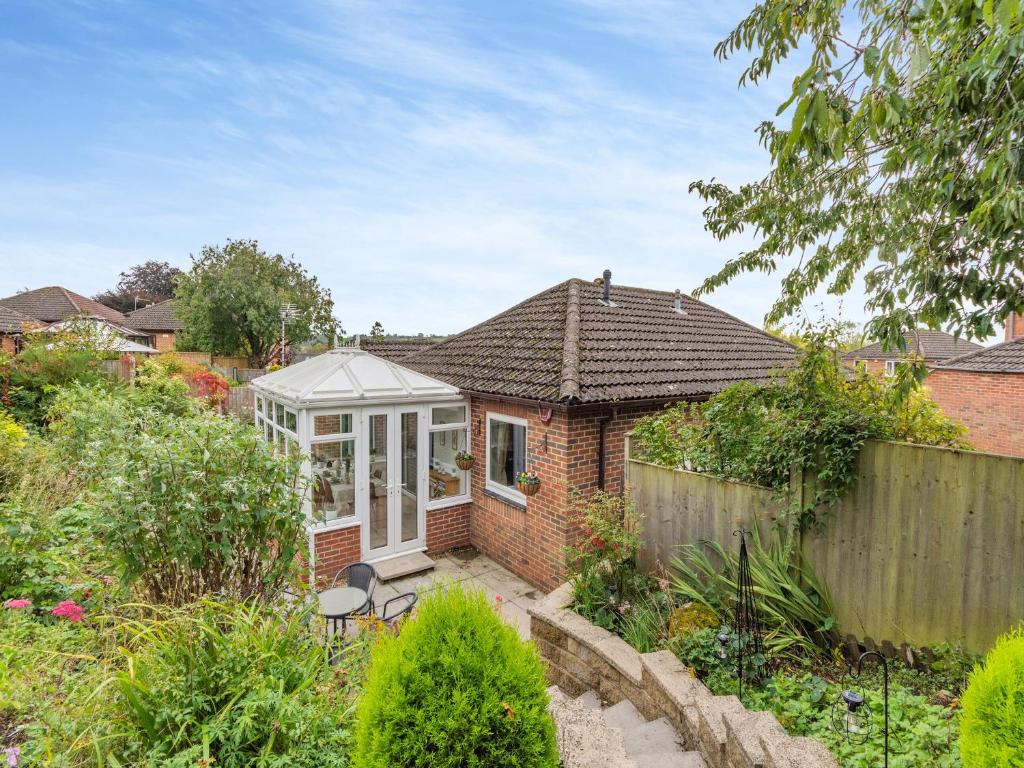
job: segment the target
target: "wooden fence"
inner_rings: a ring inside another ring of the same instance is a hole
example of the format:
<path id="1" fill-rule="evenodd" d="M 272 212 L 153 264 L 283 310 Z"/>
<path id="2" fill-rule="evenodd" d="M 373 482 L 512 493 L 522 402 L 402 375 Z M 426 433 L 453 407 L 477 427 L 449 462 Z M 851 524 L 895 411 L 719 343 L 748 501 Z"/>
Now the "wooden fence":
<path id="1" fill-rule="evenodd" d="M 860 454 L 856 486 L 835 506 L 823 511 L 827 520 L 821 533 L 803 533 L 799 544 L 819 578 L 828 586 L 841 630 L 863 638 L 921 645 L 960 641 L 977 652 L 987 649 L 999 633 L 1024 620 L 1024 459 L 896 443 L 869 442 Z M 678 545 L 708 538 L 735 547 L 734 529 L 756 523 L 766 532 L 780 515 L 781 507 L 772 490 L 691 472 L 663 468 L 630 459 L 627 478 L 644 521 L 643 565 L 668 564 Z M 804 478 L 793 477 L 793 489 L 803 489 Z"/>
<path id="2" fill-rule="evenodd" d="M 233 368 L 245 368 L 248 364 L 248 359 L 243 356 L 219 356 L 204 352 L 192 352 L 176 351 L 173 353 L 192 362 L 211 367 L 215 366 L 229 370 Z"/>
<path id="3" fill-rule="evenodd" d="M 252 389 L 247 384 L 240 386 L 229 388 L 227 396 L 222 406 L 225 414 L 233 415 L 243 421 L 251 423 L 254 418 L 254 397 Z"/>
<path id="4" fill-rule="evenodd" d="M 125 382 L 130 384 L 134 381 L 135 369 L 136 367 L 134 359 L 117 359 L 113 360 L 102 360 L 102 367 L 106 373 Z"/>

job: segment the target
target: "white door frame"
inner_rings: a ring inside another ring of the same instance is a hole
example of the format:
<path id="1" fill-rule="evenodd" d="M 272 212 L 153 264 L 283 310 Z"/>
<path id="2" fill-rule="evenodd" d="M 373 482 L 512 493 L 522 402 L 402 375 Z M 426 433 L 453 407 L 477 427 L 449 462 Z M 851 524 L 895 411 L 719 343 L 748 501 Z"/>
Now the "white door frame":
<path id="1" fill-rule="evenodd" d="M 425 529 L 427 448 L 424 444 L 424 436 L 428 434 L 425 424 L 427 409 L 418 405 L 392 405 L 394 406 L 365 407 L 360 414 L 359 464 L 363 473 L 360 479 L 365 483 L 357 509 L 361 509 L 361 555 L 363 560 L 371 562 L 425 549 L 426 537 Z M 371 510 L 369 492 L 372 483 L 370 462 L 371 416 L 384 416 L 388 419 L 386 452 L 387 544 L 371 550 L 370 545 L 371 523 Z M 415 484 L 417 491 L 417 537 L 407 542 L 401 542 L 402 505 L 401 486 L 403 459 L 401 452 L 401 419 L 403 412 L 416 414 L 417 440 L 417 455 Z"/>

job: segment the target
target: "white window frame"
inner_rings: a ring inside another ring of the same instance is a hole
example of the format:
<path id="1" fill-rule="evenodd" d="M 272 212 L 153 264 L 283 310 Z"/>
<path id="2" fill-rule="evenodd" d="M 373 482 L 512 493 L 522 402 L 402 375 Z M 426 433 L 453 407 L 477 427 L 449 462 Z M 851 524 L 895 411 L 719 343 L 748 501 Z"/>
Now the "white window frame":
<path id="1" fill-rule="evenodd" d="M 898 361 L 894 360 L 885 360 L 885 376 L 891 377 L 895 375 Z"/>
<path id="2" fill-rule="evenodd" d="M 433 433 L 461 430 L 465 432 L 465 444 L 468 452 L 471 446 L 471 436 L 469 432 L 470 408 L 470 402 L 448 402 L 429 405 L 426 410 L 427 439 L 426 444 L 426 468 L 425 472 L 426 482 L 426 510 L 431 511 L 469 503 L 472 495 L 472 471 L 465 471 L 466 481 L 465 486 L 459 495 L 430 500 L 429 493 L 430 452 L 432 445 Z M 433 420 L 434 409 L 464 407 L 465 421 L 434 425 Z"/>
<path id="3" fill-rule="evenodd" d="M 307 474 L 312 481 L 312 457 L 313 447 L 318 444 L 338 442 L 351 439 L 354 443 L 354 462 L 353 475 L 357 480 L 364 469 L 360 457 L 361 432 L 359 419 L 360 411 L 352 409 L 318 409 L 305 411 L 308 420 L 309 446 L 305 464 L 309 467 Z M 357 484 L 353 513 L 348 516 L 327 521 L 317 521 L 314 516 L 312 505 L 312 489 L 310 489 L 310 502 L 307 524 L 308 530 L 315 534 L 330 530 L 361 526 L 362 516 L 359 510 L 359 490 Z M 320 435 L 314 435 L 314 417 L 328 415 L 340 415 L 339 423 L 344 423 L 344 417 L 348 416 L 351 431 Z"/>
<path id="4" fill-rule="evenodd" d="M 527 420 L 497 412 L 486 412 L 485 417 L 486 422 L 484 451 L 485 455 L 485 488 L 489 491 L 516 503 L 520 505 L 525 505 L 527 500 L 525 495 L 515 487 L 510 488 L 494 482 L 490 479 L 490 444 L 491 424 L 492 420 L 501 421 L 514 425 L 522 426 L 526 430 L 524 440 L 524 469 L 529 466 L 529 428 Z"/>

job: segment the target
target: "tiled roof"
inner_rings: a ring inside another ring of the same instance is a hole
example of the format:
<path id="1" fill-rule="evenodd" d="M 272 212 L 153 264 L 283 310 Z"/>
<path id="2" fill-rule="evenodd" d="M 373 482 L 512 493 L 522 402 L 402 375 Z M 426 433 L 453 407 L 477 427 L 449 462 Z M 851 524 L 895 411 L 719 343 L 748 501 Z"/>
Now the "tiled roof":
<path id="1" fill-rule="evenodd" d="M 126 319 L 120 312 L 93 300 L 58 286 L 51 286 L 24 292 L 0 299 L 0 304 L 42 322 L 49 323 L 80 316 L 94 317 L 117 323 L 123 323 Z"/>
<path id="2" fill-rule="evenodd" d="M 918 351 L 918 339 L 920 343 L 921 356 L 929 361 L 940 361 L 984 348 L 980 345 L 965 339 L 959 339 L 950 334 L 935 330 L 921 329 L 904 334 L 908 354 Z M 876 342 L 845 354 L 843 359 L 850 360 L 866 359 L 877 360 L 900 360 L 905 356 L 898 348 L 883 352 L 881 342 Z"/>
<path id="3" fill-rule="evenodd" d="M 1024 336 L 1015 340 L 985 348 L 945 361 L 936 367 L 940 370 L 958 370 L 988 373 L 1009 373 L 1024 374 Z"/>
<path id="4" fill-rule="evenodd" d="M 141 330 L 152 331 L 182 330 L 185 326 L 174 314 L 175 299 L 167 299 L 167 300 L 144 307 L 127 314 L 125 323 L 128 327 Z"/>
<path id="5" fill-rule="evenodd" d="M 437 343 L 435 339 L 427 338 L 401 338 L 395 339 L 367 337 L 359 337 L 359 348 L 383 359 L 394 362 L 421 351 Z"/>
<path id="6" fill-rule="evenodd" d="M 6 306 L 0 305 L 0 333 L 9 334 L 17 334 L 28 330 L 34 326 L 38 326 L 39 322 L 28 316 Z"/>
<path id="7" fill-rule="evenodd" d="M 547 290 L 450 339 L 402 360 L 402 364 L 470 391 L 569 404 L 580 404 L 640 400 L 701 399 L 741 380 L 765 382 L 776 368 L 792 363 L 796 350 L 790 345 L 711 306 L 681 294 L 683 313 L 674 311 L 675 293 L 613 285 L 610 290 L 611 306 L 603 305 L 601 285 L 573 278 Z"/>

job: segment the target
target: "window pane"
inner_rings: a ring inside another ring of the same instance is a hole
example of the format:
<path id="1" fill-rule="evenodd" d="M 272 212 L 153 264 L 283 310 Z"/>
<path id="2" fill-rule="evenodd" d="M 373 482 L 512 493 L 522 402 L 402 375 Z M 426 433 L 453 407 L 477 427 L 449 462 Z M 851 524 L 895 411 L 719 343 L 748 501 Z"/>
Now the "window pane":
<path id="1" fill-rule="evenodd" d="M 255 397 L 255 408 L 258 413 L 263 413 L 263 397 Z"/>
<path id="2" fill-rule="evenodd" d="M 400 536 L 402 543 L 418 539 L 419 522 L 418 507 L 418 465 L 419 425 L 418 412 L 403 412 L 401 416 L 401 437 L 400 452 L 401 460 L 400 493 L 401 515 Z"/>
<path id="3" fill-rule="evenodd" d="M 279 403 L 275 403 L 275 410 L 276 416 L 275 420 L 277 424 L 282 425 L 284 422 L 284 418 L 285 410 L 283 405 Z"/>
<path id="4" fill-rule="evenodd" d="M 265 422 L 264 427 L 267 441 L 272 444 L 274 439 L 274 433 L 273 426 L 269 422 Z"/>
<path id="5" fill-rule="evenodd" d="M 466 422 L 466 406 L 447 406 L 445 407 L 435 407 L 431 409 L 432 419 L 432 424 L 436 425 Z"/>
<path id="6" fill-rule="evenodd" d="M 389 545 L 388 503 L 389 469 L 387 458 L 389 421 L 387 414 L 375 414 L 370 416 L 368 421 L 370 442 L 369 453 L 370 462 L 369 467 L 368 501 L 369 515 L 369 549 L 376 549 Z"/>
<path id="7" fill-rule="evenodd" d="M 313 514 L 315 519 L 322 522 L 350 517 L 355 514 L 354 502 L 355 498 L 354 477 L 355 467 L 355 439 L 348 439 L 339 441 L 311 445 Z"/>
<path id="8" fill-rule="evenodd" d="M 489 481 L 505 487 L 514 487 L 518 473 L 526 470 L 526 427 L 495 419 L 489 419 L 489 437 L 487 469 Z"/>
<path id="9" fill-rule="evenodd" d="M 332 414 L 328 415 L 314 416 L 314 435 L 348 434 L 352 432 L 352 414 Z"/>
<path id="10" fill-rule="evenodd" d="M 290 412 L 286 412 L 285 424 L 285 428 L 293 432 L 297 432 L 297 414 Z"/>
<path id="11" fill-rule="evenodd" d="M 455 456 L 457 452 L 466 450 L 468 430 L 464 429 L 435 431 L 430 433 L 429 499 L 434 500 L 457 496 L 467 493 L 469 472 L 459 469 L 455 462 Z"/>

